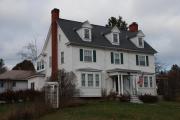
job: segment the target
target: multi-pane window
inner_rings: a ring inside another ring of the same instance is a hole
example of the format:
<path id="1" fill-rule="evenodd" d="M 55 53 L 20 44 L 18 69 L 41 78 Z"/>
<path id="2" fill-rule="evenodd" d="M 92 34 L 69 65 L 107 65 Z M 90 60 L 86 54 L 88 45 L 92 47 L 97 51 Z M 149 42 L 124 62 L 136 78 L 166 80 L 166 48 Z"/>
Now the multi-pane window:
<path id="1" fill-rule="evenodd" d="M 92 62 L 92 57 L 93 59 L 92 54 L 92 50 L 84 50 L 84 61 L 91 62 Z"/>
<path id="2" fill-rule="evenodd" d="M 88 74 L 88 87 L 92 87 L 93 85 L 93 74 Z"/>
<path id="3" fill-rule="evenodd" d="M 44 61 L 42 60 L 38 62 L 37 63 L 37 70 L 43 70 L 45 68 Z"/>
<path id="4" fill-rule="evenodd" d="M 142 47 L 143 45 L 143 41 L 142 37 L 139 37 L 138 40 L 139 46 Z"/>
<path id="5" fill-rule="evenodd" d="M 99 88 L 100 86 L 100 74 L 96 72 L 94 73 L 95 72 L 91 73 L 93 72 L 87 72 L 85 73 L 81 73 L 81 86 L 84 87 L 92 87 Z"/>
<path id="6" fill-rule="evenodd" d="M 84 29 L 84 38 L 89 39 L 90 39 L 90 30 L 88 29 Z"/>
<path id="7" fill-rule="evenodd" d="M 153 87 L 153 82 L 152 77 L 149 77 L 149 81 L 150 87 Z"/>
<path id="8" fill-rule="evenodd" d="M 114 56 L 114 60 L 115 64 L 120 64 L 120 54 L 119 53 L 115 53 Z"/>
<path id="9" fill-rule="evenodd" d="M 64 52 L 61 52 L 61 64 L 65 63 L 64 62 Z"/>
<path id="10" fill-rule="evenodd" d="M 113 35 L 113 41 L 114 43 L 118 43 L 118 35 L 119 34 L 115 33 Z"/>
<path id="11" fill-rule="evenodd" d="M 95 75 L 96 87 L 99 87 L 99 81 L 100 83 L 99 78 L 99 74 L 97 74 Z"/>
<path id="12" fill-rule="evenodd" d="M 83 74 L 85 73 L 81 74 L 81 86 L 84 87 L 86 86 L 85 81 L 85 74 Z"/>
<path id="13" fill-rule="evenodd" d="M 144 76 L 144 87 L 148 87 L 148 77 L 146 76 Z"/>
<path id="14" fill-rule="evenodd" d="M 139 56 L 139 65 L 141 66 L 145 66 L 146 64 L 145 56 Z"/>

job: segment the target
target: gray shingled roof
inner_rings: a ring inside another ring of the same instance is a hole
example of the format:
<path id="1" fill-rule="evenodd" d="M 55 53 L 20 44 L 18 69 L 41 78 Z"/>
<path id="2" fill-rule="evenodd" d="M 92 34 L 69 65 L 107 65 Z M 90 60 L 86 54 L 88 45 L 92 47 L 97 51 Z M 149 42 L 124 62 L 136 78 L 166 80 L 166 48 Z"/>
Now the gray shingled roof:
<path id="1" fill-rule="evenodd" d="M 109 32 L 112 28 L 107 27 L 103 26 L 96 25 L 90 24 L 93 26 L 92 31 L 92 42 L 89 42 L 83 41 L 77 33 L 76 30 L 81 27 L 83 23 L 81 22 L 74 21 L 62 19 L 59 19 L 58 22 L 59 25 L 65 34 L 68 39 L 69 39 L 70 43 L 70 45 L 83 46 L 99 48 L 108 49 L 118 50 L 131 51 L 145 53 L 153 54 L 157 53 L 146 41 L 144 44 L 144 48 L 139 48 L 134 45 L 129 39 L 136 36 L 138 32 L 122 31 L 121 32 L 119 35 L 120 35 L 120 45 L 112 45 L 109 40 L 106 39 L 104 35 L 104 34 Z"/>

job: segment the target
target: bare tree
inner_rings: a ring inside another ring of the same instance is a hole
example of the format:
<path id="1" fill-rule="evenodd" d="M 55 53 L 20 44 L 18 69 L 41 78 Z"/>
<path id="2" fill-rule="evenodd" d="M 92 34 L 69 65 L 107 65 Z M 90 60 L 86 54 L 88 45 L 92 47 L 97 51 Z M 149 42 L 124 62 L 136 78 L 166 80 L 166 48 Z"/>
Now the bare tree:
<path id="1" fill-rule="evenodd" d="M 28 44 L 23 47 L 21 51 L 18 52 L 18 54 L 21 58 L 23 60 L 31 60 L 34 64 L 37 59 L 37 52 L 36 39 L 35 39 L 34 43 L 33 41 L 28 43 Z"/>
<path id="2" fill-rule="evenodd" d="M 166 70 L 166 64 L 161 62 L 160 59 L 159 61 L 157 56 L 155 56 L 155 70 L 156 74 L 160 74 L 161 72 L 165 72 Z"/>
<path id="3" fill-rule="evenodd" d="M 76 89 L 76 81 L 77 83 L 76 75 L 72 72 L 67 72 L 64 70 L 59 70 L 58 72 L 58 76 L 59 88 L 60 94 L 59 96 L 60 106 L 63 107 L 69 104 L 69 102 L 71 102 L 73 98 L 74 97 L 79 95 L 79 91 L 80 90 Z"/>

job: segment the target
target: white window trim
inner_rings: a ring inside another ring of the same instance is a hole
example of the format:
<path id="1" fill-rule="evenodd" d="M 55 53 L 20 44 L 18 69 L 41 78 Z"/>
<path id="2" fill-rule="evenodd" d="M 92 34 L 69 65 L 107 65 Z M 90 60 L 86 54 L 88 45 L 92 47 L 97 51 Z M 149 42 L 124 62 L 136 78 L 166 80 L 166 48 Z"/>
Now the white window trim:
<path id="1" fill-rule="evenodd" d="M 41 61 L 37 61 L 37 65 L 36 69 L 37 69 L 38 65 L 39 62 L 39 70 L 37 70 L 39 72 L 44 71 L 46 66 L 45 65 L 45 61 L 43 60 L 39 60 Z M 42 62 L 44 66 L 43 70 L 42 68 Z"/>
<path id="2" fill-rule="evenodd" d="M 92 63 L 93 63 L 93 50 L 91 49 L 83 49 L 83 62 Z M 85 51 L 91 51 L 92 58 L 91 61 L 85 61 Z"/>
<path id="3" fill-rule="evenodd" d="M 113 60 L 115 65 L 121 65 L 121 53 L 124 54 L 121 52 L 113 52 L 114 56 L 113 54 Z M 115 61 L 115 54 L 119 54 L 119 64 L 116 64 Z"/>
<path id="4" fill-rule="evenodd" d="M 146 62 L 146 55 L 138 55 L 138 66 L 144 67 L 148 67 L 146 65 L 147 60 Z M 140 65 L 140 58 L 139 60 L 140 56 L 143 56 L 145 59 L 145 65 Z"/>
<path id="5" fill-rule="evenodd" d="M 92 37 L 91 34 L 92 36 L 91 29 L 86 27 L 84 28 L 83 29 L 83 37 L 84 41 L 92 42 L 91 41 Z M 89 38 L 85 38 L 85 30 L 88 29 L 89 31 Z"/>
<path id="6" fill-rule="evenodd" d="M 112 44 L 115 45 L 119 45 L 120 41 L 119 43 L 119 33 L 113 32 L 112 35 Z M 114 34 L 117 34 L 117 42 L 114 42 Z"/>
<path id="7" fill-rule="evenodd" d="M 147 89 L 145 88 L 153 89 L 155 85 L 154 84 L 155 80 L 154 82 L 154 77 L 151 75 L 144 75 L 143 78 L 143 82 L 142 86 L 139 86 L 139 88 L 140 88 Z M 144 85 L 144 77 L 147 77 L 148 82 L 148 86 L 146 88 Z M 152 88 L 150 85 L 150 77 L 152 77 Z"/>
<path id="8" fill-rule="evenodd" d="M 136 39 L 138 39 L 137 43 L 138 41 L 138 47 L 140 48 L 144 48 L 144 41 L 143 37 L 139 37 Z M 143 39 L 142 40 L 142 46 L 140 46 L 139 42 L 139 38 Z"/>
<path id="9" fill-rule="evenodd" d="M 81 72 L 80 75 L 80 84 L 81 88 L 96 88 L 101 88 L 101 73 L 99 72 Z M 88 74 L 93 74 L 93 86 L 88 86 Z M 85 86 L 82 86 L 82 74 L 85 74 Z M 96 74 L 100 75 L 99 76 L 99 86 L 97 87 L 96 84 Z"/>

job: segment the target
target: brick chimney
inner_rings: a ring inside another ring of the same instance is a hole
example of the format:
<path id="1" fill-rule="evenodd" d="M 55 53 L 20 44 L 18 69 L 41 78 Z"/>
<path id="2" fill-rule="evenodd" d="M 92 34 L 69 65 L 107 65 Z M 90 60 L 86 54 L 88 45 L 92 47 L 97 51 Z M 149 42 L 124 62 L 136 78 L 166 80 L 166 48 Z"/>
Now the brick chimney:
<path id="1" fill-rule="evenodd" d="M 51 45 L 52 51 L 52 68 L 51 77 L 52 81 L 56 81 L 57 80 L 58 66 L 58 37 L 57 39 L 58 33 L 57 21 L 59 18 L 59 9 L 54 8 L 51 12 L 51 31 L 52 39 L 51 37 L 52 43 L 52 47 Z"/>
<path id="2" fill-rule="evenodd" d="M 134 22 L 130 25 L 129 26 L 129 31 L 132 32 L 137 32 L 138 30 L 138 24 L 135 22 Z"/>

